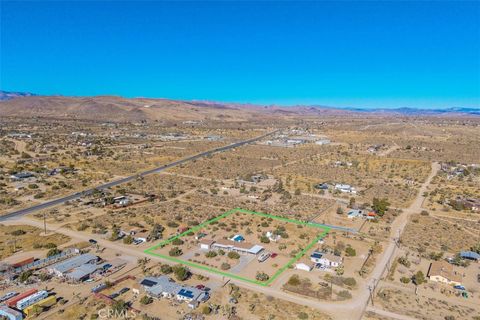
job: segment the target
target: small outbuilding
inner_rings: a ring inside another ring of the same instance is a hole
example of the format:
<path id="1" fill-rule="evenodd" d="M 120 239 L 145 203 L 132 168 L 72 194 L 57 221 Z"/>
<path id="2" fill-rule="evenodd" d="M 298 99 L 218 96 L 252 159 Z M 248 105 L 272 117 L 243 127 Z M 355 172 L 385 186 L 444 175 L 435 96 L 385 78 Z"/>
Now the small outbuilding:
<path id="1" fill-rule="evenodd" d="M 214 243 L 214 240 L 204 238 L 199 241 L 200 247 L 200 248 L 205 250 L 209 250 Z"/>
<path id="2" fill-rule="evenodd" d="M 312 267 L 304 263 L 298 263 L 296 264 L 295 265 L 295 269 L 298 270 L 302 270 L 310 272 L 312 269 Z"/>

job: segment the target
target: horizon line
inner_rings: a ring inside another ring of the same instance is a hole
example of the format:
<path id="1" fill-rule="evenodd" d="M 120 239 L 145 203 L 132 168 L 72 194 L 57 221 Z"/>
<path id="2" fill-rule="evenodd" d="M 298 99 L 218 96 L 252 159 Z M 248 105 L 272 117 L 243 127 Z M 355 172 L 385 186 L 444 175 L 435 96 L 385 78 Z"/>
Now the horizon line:
<path id="1" fill-rule="evenodd" d="M 412 106 L 411 103 L 400 106 L 379 106 L 357 105 L 357 106 L 346 104 L 335 105 L 335 103 L 307 102 L 265 102 L 259 101 L 255 102 L 247 101 L 239 101 L 219 99 L 200 99 L 178 98 L 143 96 L 133 96 L 110 93 L 103 94 L 83 95 L 69 94 L 71 95 L 62 94 L 58 93 L 54 94 L 38 94 L 30 91 L 12 90 L 4 90 L 0 89 L 0 92 L 14 94 L 27 94 L 35 96 L 52 97 L 81 98 L 108 97 L 114 97 L 126 99 L 141 99 L 164 100 L 169 100 L 187 102 L 199 102 L 214 103 L 247 105 L 262 107 L 281 107 L 285 108 L 306 107 L 313 107 L 318 108 L 366 111 L 383 110 L 409 109 L 416 110 L 440 110 L 471 109 L 480 110 L 480 105 L 473 106 L 461 103 L 457 103 L 447 106 Z M 402 99 L 393 99 L 397 101 Z M 351 98 L 348 100 L 356 100 Z M 360 100 L 366 98 L 358 98 Z M 372 99 L 375 100 L 382 100 L 380 99 Z"/>

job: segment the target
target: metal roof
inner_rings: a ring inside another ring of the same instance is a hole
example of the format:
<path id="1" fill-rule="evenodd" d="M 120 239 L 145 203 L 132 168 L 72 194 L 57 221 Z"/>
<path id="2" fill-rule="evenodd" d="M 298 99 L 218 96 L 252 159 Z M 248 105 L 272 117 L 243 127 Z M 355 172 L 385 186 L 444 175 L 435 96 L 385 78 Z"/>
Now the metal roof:
<path id="1" fill-rule="evenodd" d="M 62 274 L 80 266 L 88 263 L 94 260 L 98 260 L 97 256 L 87 253 L 88 254 L 84 254 L 77 256 L 73 257 L 55 265 L 51 267 L 51 269 L 57 272 Z"/>
<path id="2" fill-rule="evenodd" d="M 176 294 L 181 288 L 181 286 L 170 280 L 170 278 L 166 276 L 162 276 L 158 277 L 148 277 L 141 281 L 140 283 L 145 286 L 145 290 L 150 293 L 157 296 L 163 293 L 172 294 Z M 148 285 L 142 284 L 142 283 L 146 283 Z"/>
<path id="3" fill-rule="evenodd" d="M 85 264 L 76 268 L 71 272 L 67 274 L 67 277 L 71 278 L 71 279 L 79 281 L 80 280 L 87 276 L 88 276 L 93 273 L 98 269 L 98 266 L 93 264 Z"/>
<path id="4" fill-rule="evenodd" d="M 192 299 L 199 299 L 204 293 L 204 292 L 196 288 L 188 286 L 183 286 L 173 281 L 167 276 L 162 276 L 158 277 L 146 277 L 139 283 L 144 286 L 146 291 L 150 294 L 155 296 L 159 296 L 163 294 L 178 295 Z"/>
<path id="5" fill-rule="evenodd" d="M 248 250 L 248 252 L 253 254 L 257 254 L 263 250 L 265 249 L 262 246 L 258 245 L 254 245 L 253 247 Z"/>

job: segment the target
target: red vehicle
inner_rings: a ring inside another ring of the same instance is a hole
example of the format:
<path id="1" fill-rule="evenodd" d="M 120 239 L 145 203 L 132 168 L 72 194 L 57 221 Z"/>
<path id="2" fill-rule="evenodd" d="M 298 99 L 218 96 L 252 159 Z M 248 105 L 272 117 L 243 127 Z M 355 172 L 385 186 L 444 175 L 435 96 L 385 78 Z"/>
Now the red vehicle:
<path id="1" fill-rule="evenodd" d="M 277 253 L 273 253 L 269 256 L 272 258 L 275 258 L 278 254 Z"/>
<path id="2" fill-rule="evenodd" d="M 31 289 L 27 291 L 14 297 L 6 301 L 5 304 L 6 304 L 10 307 L 16 307 L 17 302 L 25 298 L 30 296 L 30 295 L 34 294 L 39 290 L 35 289 Z"/>
<path id="3" fill-rule="evenodd" d="M 201 285 L 197 285 L 196 288 L 200 290 L 206 289 L 205 288 L 205 286 L 200 284 Z"/>

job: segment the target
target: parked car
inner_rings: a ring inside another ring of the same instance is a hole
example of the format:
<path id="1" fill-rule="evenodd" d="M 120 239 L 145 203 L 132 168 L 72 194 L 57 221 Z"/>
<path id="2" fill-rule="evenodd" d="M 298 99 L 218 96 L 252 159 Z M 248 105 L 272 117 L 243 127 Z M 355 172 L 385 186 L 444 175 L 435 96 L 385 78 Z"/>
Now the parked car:
<path id="1" fill-rule="evenodd" d="M 197 285 L 196 288 L 200 290 L 204 290 L 205 288 L 205 286 L 201 284 L 199 285 Z"/>
<path id="2" fill-rule="evenodd" d="M 274 258 L 279 254 L 276 253 L 271 253 L 270 258 Z"/>
<path id="3" fill-rule="evenodd" d="M 123 294 L 129 291 L 130 289 L 126 287 L 122 288 L 119 292 L 119 295 Z"/>
<path id="4" fill-rule="evenodd" d="M 89 239 L 89 243 L 93 244 L 97 244 L 97 241 L 94 239 Z"/>
<path id="5" fill-rule="evenodd" d="M 466 288 L 462 285 L 455 285 L 454 288 L 458 290 L 466 290 Z"/>
<path id="6" fill-rule="evenodd" d="M 95 293 L 100 291 L 106 288 L 107 286 L 108 285 L 104 283 L 100 283 L 102 284 L 97 285 L 90 290 Z"/>
<path id="7" fill-rule="evenodd" d="M 104 267 L 101 267 L 105 270 L 107 270 L 112 267 L 112 265 L 108 263 L 102 266 Z"/>
<path id="8" fill-rule="evenodd" d="M 110 295 L 109 294 L 109 298 L 114 299 L 118 297 L 119 295 L 120 294 L 116 292 L 114 293 Z"/>

